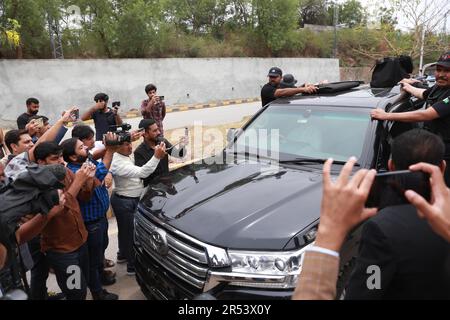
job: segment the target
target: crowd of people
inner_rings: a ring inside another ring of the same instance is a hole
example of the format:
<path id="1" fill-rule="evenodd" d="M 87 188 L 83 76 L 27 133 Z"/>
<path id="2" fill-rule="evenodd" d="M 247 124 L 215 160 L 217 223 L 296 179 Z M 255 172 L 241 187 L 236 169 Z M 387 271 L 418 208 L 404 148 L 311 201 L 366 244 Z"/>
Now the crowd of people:
<path id="1" fill-rule="evenodd" d="M 118 242 L 117 263 L 126 262 L 128 275 L 135 275 L 133 244 L 134 215 L 140 198 L 155 176 L 167 173 L 169 169 L 168 155 L 181 158 L 185 156 L 186 136 L 174 145 L 163 137 L 163 122 L 166 112 L 163 96 L 156 96 L 157 88 L 151 83 L 144 88 L 148 98 L 142 102 L 139 130 L 133 131 L 121 142 L 111 128 L 124 125 L 117 107 L 108 107 L 109 97 L 104 92 L 94 96 L 95 104 L 81 115 L 80 120 L 94 119 L 95 129 L 78 121 L 79 110 L 75 107 L 66 110 L 56 122 L 50 125 L 48 118 L 39 114 L 39 101 L 33 97 L 26 101 L 27 111 L 17 118 L 17 128 L 0 135 L 0 143 L 6 147 L 0 166 L 0 179 L 6 184 L 18 179 L 33 164 L 44 166 L 64 166 L 65 175 L 59 195 L 59 203 L 51 208 L 48 213 L 23 217 L 16 233 L 20 256 L 26 269 L 31 271 L 29 295 L 31 299 L 49 299 L 46 283 L 50 270 L 54 271 L 59 286 L 66 299 L 85 300 L 88 287 L 94 300 L 116 300 L 119 296 L 103 288 L 115 282 L 115 275 L 106 269 L 115 263 L 104 258 L 109 241 L 107 213 L 111 205 L 118 224 Z M 376 174 L 376 170 L 353 170 L 357 158 L 350 158 L 335 181 L 331 177 L 332 158 L 326 162 L 323 169 L 323 192 L 320 221 L 315 242 L 305 254 L 300 278 L 293 299 L 335 299 L 339 267 L 339 252 L 351 230 L 365 221 L 362 231 L 358 256 L 345 292 L 345 299 L 450 299 L 449 243 L 450 239 L 450 190 L 444 182 L 449 182 L 450 136 L 450 51 L 440 57 L 436 64 L 436 83 L 432 88 L 424 89 L 415 86 L 416 80 L 402 79 L 403 90 L 424 101 L 426 109 L 401 113 L 389 113 L 376 108 L 371 112 L 372 119 L 413 122 L 425 122 L 424 128 L 410 130 L 396 137 L 391 146 L 392 155 L 388 165 L 390 171 L 401 170 L 423 171 L 430 174 L 431 200 L 427 201 L 420 195 L 411 190 L 405 190 L 405 196 L 411 204 L 392 205 L 381 209 L 364 207 Z M 318 88 L 312 85 L 295 86 L 296 80 L 290 75 L 284 79 L 280 68 L 272 67 L 269 72 L 269 83 L 262 88 L 263 105 L 279 97 L 290 96 L 300 93 L 314 93 Z M 368 285 L 369 271 L 374 266 L 380 269 L 381 277 L 372 287 Z M 80 286 L 72 286 L 68 270 L 76 266 L 80 271 Z M 8 267 L 6 249 L 0 245 L 0 264 Z M 70 138 L 64 139 L 70 122 L 74 123 Z M 133 151 L 133 142 L 143 138 L 139 146 Z M 111 195 L 108 189 L 114 186 Z"/>
<path id="2" fill-rule="evenodd" d="M 37 300 L 54 299 L 85 300 L 89 289 L 94 300 L 118 300 L 118 295 L 103 288 L 116 282 L 115 273 L 108 269 L 116 264 L 104 257 L 109 242 L 107 213 L 111 205 L 117 220 L 118 232 L 118 242 L 117 263 L 127 263 L 127 275 L 135 275 L 133 250 L 134 214 L 139 200 L 153 176 L 169 172 L 168 155 L 183 158 L 188 140 L 184 137 L 174 146 L 162 136 L 165 105 L 161 97 L 156 95 L 156 85 L 150 84 L 144 88 L 148 98 L 142 102 L 142 119 L 139 124 L 139 130 L 115 132 L 123 123 L 116 104 L 112 107 L 108 107 L 109 97 L 104 93 L 97 93 L 94 98 L 95 104 L 79 116 L 79 108 L 73 107 L 64 111 L 60 119 L 51 125 L 48 117 L 39 114 L 39 101 L 35 97 L 26 100 L 26 111 L 17 118 L 17 128 L 6 132 L 0 131 L 0 141 L 2 153 L 0 168 L 0 178 L 3 185 L 13 184 L 33 164 L 44 166 L 58 165 L 64 167 L 64 177 L 58 203 L 46 214 L 29 215 L 22 218 L 16 236 L 19 247 L 19 257 L 31 275 L 28 293 L 30 299 Z M 55 274 L 58 285 L 62 292 L 56 296 L 48 293 L 47 282 L 50 270 Z M 0 245 L 0 262 L 8 267 L 4 246 Z M 77 268 L 79 277 L 75 286 L 70 280 Z M 133 153 L 132 143 L 142 138 L 142 142 Z M 90 119 L 94 121 L 95 130 L 82 122 Z M 73 127 L 70 138 L 64 139 L 70 123 Z M 4 286 L 0 278 L 0 289 Z"/>

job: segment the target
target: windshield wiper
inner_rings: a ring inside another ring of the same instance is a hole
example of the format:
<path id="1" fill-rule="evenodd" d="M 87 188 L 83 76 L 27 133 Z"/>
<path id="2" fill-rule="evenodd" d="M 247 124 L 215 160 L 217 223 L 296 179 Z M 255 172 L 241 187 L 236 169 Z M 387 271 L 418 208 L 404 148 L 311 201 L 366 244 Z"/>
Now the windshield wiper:
<path id="1" fill-rule="evenodd" d="M 302 164 L 306 164 L 310 163 L 317 164 L 324 164 L 327 160 L 328 159 L 314 158 L 292 158 L 294 159 L 280 160 L 279 163 L 285 163 Z M 333 164 L 341 165 L 345 165 L 346 162 L 345 161 L 333 160 Z M 356 163 L 355 162 L 355 166 L 360 166 L 360 164 Z"/>

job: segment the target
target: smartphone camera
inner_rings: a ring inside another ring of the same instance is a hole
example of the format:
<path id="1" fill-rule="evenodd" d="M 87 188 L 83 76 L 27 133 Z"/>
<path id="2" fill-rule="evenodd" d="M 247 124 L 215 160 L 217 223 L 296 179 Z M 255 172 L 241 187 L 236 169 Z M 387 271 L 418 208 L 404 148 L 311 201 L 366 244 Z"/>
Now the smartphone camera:
<path id="1" fill-rule="evenodd" d="M 410 204 L 404 195 L 405 191 L 410 190 L 414 191 L 429 201 L 431 197 L 431 189 L 430 185 L 429 174 L 420 171 L 414 172 L 407 170 L 399 171 L 386 172 L 377 174 L 368 197 L 366 204 L 367 207 L 376 207 L 379 209 L 395 205 Z"/>
<path id="2" fill-rule="evenodd" d="M 71 112 L 71 117 L 73 121 L 78 121 L 80 116 L 79 114 L 79 110 L 77 109 Z"/>

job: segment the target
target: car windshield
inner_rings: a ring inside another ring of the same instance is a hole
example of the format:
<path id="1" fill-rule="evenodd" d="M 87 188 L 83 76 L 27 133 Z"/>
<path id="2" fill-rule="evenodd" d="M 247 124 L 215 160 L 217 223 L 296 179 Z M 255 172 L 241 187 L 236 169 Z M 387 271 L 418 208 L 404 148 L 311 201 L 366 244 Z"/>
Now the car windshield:
<path id="1" fill-rule="evenodd" d="M 265 155 L 270 158 L 281 160 L 313 158 L 311 159 L 326 159 L 331 157 L 336 160 L 345 161 L 351 156 L 361 156 L 365 137 L 369 126 L 370 118 L 367 110 L 341 107 L 300 106 L 290 105 L 283 106 L 275 105 L 270 106 L 253 121 L 237 139 L 233 146 L 235 150 L 252 154 Z"/>

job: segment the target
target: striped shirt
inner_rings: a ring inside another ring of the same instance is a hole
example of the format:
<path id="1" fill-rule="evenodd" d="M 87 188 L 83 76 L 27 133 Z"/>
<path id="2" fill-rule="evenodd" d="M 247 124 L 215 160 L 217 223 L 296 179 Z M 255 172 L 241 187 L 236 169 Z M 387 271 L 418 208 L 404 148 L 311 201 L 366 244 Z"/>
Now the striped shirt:
<path id="1" fill-rule="evenodd" d="M 110 205 L 109 195 L 107 189 L 104 185 L 102 185 L 95 188 L 92 195 L 91 199 L 87 202 L 78 200 L 80 205 L 82 215 L 85 223 L 88 223 L 99 219 L 105 217 Z M 104 179 L 108 172 L 108 170 L 102 162 L 93 161 L 97 168 L 95 176 L 99 181 L 103 182 Z M 67 166 L 71 171 L 75 173 L 81 168 L 80 164 L 73 163 L 69 163 Z"/>

